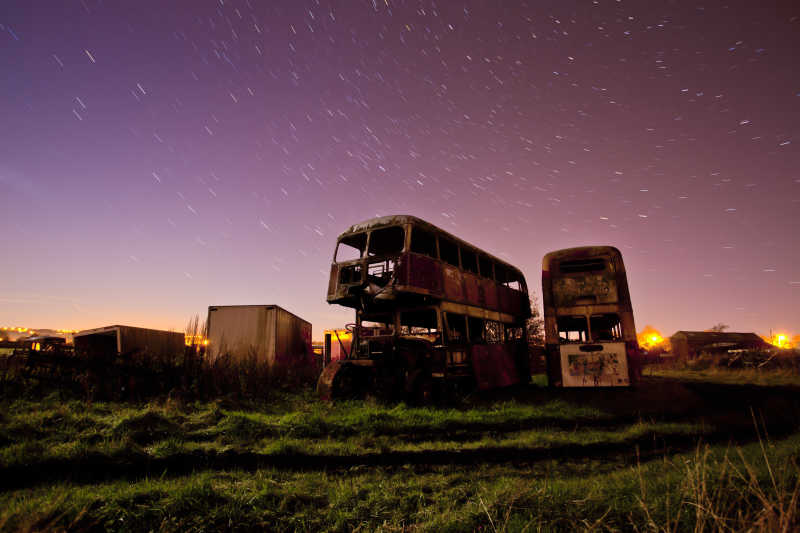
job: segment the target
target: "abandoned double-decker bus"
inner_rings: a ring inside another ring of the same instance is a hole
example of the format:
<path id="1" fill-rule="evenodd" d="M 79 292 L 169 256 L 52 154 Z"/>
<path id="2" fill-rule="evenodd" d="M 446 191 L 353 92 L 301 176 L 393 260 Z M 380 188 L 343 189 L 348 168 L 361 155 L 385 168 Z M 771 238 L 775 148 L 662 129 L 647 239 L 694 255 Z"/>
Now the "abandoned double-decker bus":
<path id="1" fill-rule="evenodd" d="M 431 224 L 413 216 L 388 216 L 369 220 L 352 226 L 338 238 L 328 286 L 327 302 L 355 309 L 355 321 L 347 326 L 352 334 L 352 341 L 344 359 L 332 362 L 324 370 L 317 384 L 322 398 L 351 397 L 370 392 L 386 396 L 424 401 L 437 392 L 452 387 L 469 387 L 483 390 L 529 381 L 530 375 L 524 324 L 531 313 L 525 278 L 518 269 Z"/>
<path id="2" fill-rule="evenodd" d="M 640 370 L 640 356 L 625 269 L 619 249 L 609 246 L 571 248 L 548 253 L 543 259 L 542 284 L 548 382 L 551 387 L 624 387 L 634 383 Z"/>

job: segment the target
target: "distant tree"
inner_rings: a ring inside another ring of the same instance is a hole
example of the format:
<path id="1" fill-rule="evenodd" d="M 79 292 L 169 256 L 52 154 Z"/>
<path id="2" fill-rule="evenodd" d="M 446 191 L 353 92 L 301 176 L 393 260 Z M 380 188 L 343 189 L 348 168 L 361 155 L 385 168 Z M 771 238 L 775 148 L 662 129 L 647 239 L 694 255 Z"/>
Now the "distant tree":
<path id="1" fill-rule="evenodd" d="M 538 299 L 535 294 L 532 294 L 530 300 L 532 314 L 530 318 L 529 317 L 526 324 L 527 330 L 527 338 L 528 344 L 544 346 L 545 340 L 544 323 L 540 312 Z"/>
<path id="2" fill-rule="evenodd" d="M 729 325 L 720 322 L 713 326 L 707 331 L 712 332 L 723 332 L 727 329 L 729 329 Z"/>

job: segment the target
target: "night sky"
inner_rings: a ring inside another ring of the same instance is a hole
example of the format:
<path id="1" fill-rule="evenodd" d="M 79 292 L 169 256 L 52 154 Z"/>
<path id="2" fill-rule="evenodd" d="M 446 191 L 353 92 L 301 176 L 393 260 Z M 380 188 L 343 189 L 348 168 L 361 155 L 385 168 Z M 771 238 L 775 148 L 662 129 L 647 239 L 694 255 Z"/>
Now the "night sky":
<path id="1" fill-rule="evenodd" d="M 312 322 L 316 339 L 323 329 L 352 321 L 352 311 L 324 303 L 335 237 L 353 223 L 379 215 L 413 213 L 522 268 L 535 295 L 540 296 L 541 257 L 548 251 L 579 245 L 610 244 L 621 248 L 627 268 L 638 328 L 650 323 L 667 334 L 728 323 L 734 331 L 800 330 L 800 2 L 491 2 L 328 2 L 220 0 L 130 2 L 5 0 L 0 8 L 0 224 L 3 246 L 0 279 L 0 324 L 81 329 L 116 323 L 182 330 L 191 315 L 205 315 L 208 304 L 278 304 Z"/>

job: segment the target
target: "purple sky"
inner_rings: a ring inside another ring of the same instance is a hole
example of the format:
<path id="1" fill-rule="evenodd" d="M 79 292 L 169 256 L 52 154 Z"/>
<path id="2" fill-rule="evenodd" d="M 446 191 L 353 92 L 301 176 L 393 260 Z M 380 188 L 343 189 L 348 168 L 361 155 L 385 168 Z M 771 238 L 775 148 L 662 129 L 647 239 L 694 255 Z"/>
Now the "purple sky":
<path id="1" fill-rule="evenodd" d="M 278 304 L 313 322 L 314 332 L 351 321 L 352 311 L 325 304 L 328 271 L 336 236 L 351 224 L 380 214 L 415 214 L 521 267 L 536 295 L 540 293 L 541 257 L 548 251 L 577 245 L 612 244 L 623 250 L 638 328 L 650 323 L 666 333 L 726 323 L 734 330 L 800 332 L 800 67 L 800 2 L 572 2 L 360 2 L 213 0 L 127 2 L 6 0 L 0 10 L 0 225 L 5 246 L 0 268 L 0 325 L 80 329 L 118 323 L 182 330 L 190 316 L 224 304 Z"/>

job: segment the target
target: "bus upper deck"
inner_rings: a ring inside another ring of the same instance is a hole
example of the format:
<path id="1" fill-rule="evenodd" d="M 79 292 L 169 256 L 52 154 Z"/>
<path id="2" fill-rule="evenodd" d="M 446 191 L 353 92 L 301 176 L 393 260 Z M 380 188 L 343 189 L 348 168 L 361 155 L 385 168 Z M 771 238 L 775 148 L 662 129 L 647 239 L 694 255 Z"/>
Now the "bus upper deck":
<path id="1" fill-rule="evenodd" d="M 399 215 L 372 219 L 352 226 L 339 236 L 330 275 L 327 298 L 328 302 L 355 308 L 364 307 L 365 300 L 376 307 L 392 304 L 416 305 L 436 300 L 442 300 L 466 304 L 514 316 L 530 317 L 530 306 L 524 277 L 518 269 L 433 225 L 413 216 Z"/>

